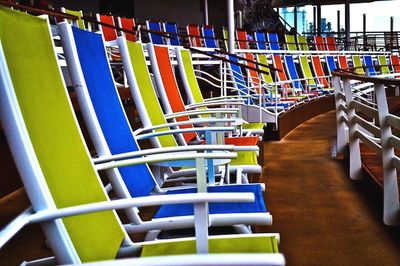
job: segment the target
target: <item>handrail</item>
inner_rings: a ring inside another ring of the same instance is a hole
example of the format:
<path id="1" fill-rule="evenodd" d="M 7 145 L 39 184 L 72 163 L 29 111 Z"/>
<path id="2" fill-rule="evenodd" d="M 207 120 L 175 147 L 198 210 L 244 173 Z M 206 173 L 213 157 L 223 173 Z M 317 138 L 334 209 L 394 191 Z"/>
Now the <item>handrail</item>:
<path id="1" fill-rule="evenodd" d="M 337 69 L 331 74 L 334 76 L 341 77 L 339 78 L 356 79 L 361 81 L 387 85 L 396 85 L 400 86 L 400 81 L 399 79 L 391 78 L 381 78 L 368 76 L 359 74 L 341 69 Z"/>

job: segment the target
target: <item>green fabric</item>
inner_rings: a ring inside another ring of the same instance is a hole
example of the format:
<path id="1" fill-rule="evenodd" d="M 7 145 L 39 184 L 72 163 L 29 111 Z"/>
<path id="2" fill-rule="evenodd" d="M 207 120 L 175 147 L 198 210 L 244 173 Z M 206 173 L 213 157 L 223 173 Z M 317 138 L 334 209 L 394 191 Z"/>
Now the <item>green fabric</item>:
<path id="1" fill-rule="evenodd" d="M 269 84 L 274 84 L 274 80 L 273 79 L 270 71 L 267 67 L 261 66 L 260 65 L 260 69 L 265 72 L 262 73 L 262 77 L 265 82 Z M 266 65 L 268 65 L 267 56 L 264 54 L 258 54 L 257 57 L 259 63 Z M 272 93 L 276 93 L 276 87 L 275 85 L 271 87 L 271 91 Z"/>
<path id="2" fill-rule="evenodd" d="M 295 36 L 293 35 L 285 35 L 286 39 L 286 43 L 288 51 L 289 50 L 298 50 L 297 47 L 295 40 Z"/>
<path id="3" fill-rule="evenodd" d="M 378 60 L 380 67 L 381 74 L 390 74 L 390 69 L 389 71 L 388 63 L 386 59 L 386 56 L 382 55 L 379 55 L 378 58 Z"/>
<path id="4" fill-rule="evenodd" d="M 230 166 L 231 165 L 239 166 L 242 165 L 258 165 L 257 156 L 257 155 L 256 151 L 237 151 L 237 158 L 231 160 Z"/>
<path id="5" fill-rule="evenodd" d="M 254 129 L 252 130 L 257 129 L 263 129 L 265 125 L 265 123 L 245 123 L 247 124 L 243 124 L 242 127 L 244 129 L 249 130 Z"/>
<path id="6" fill-rule="evenodd" d="M 300 50 L 306 51 L 309 50 L 308 43 L 307 45 L 307 40 L 305 36 L 300 36 L 302 35 L 298 36 L 298 41 Z"/>
<path id="7" fill-rule="evenodd" d="M 354 55 L 353 58 L 353 62 L 355 69 L 356 67 L 355 72 L 359 74 L 365 74 L 364 70 L 362 66 L 362 64 L 361 57 L 358 55 Z"/>
<path id="8" fill-rule="evenodd" d="M 268 236 L 248 235 L 246 236 L 238 236 L 223 238 L 213 238 L 209 239 L 209 253 L 279 253 L 276 237 Z M 194 240 L 175 240 L 173 241 L 165 241 L 165 242 L 149 244 L 145 243 L 142 252 L 142 257 L 170 255 L 196 254 L 196 244 Z"/>
<path id="9" fill-rule="evenodd" d="M 73 10 L 65 9 L 65 13 L 71 15 L 78 17 L 78 22 L 77 20 L 78 26 L 80 29 L 84 29 L 86 28 L 84 23 L 83 18 L 82 20 L 83 15 L 81 11 L 77 11 Z"/>
<path id="10" fill-rule="evenodd" d="M 309 85 L 311 85 L 315 86 L 315 84 L 316 84 L 312 73 L 309 65 L 308 60 L 306 56 L 300 56 L 300 61 L 301 67 L 303 71 L 304 77 L 307 78 L 307 81 Z"/>
<path id="11" fill-rule="evenodd" d="M 43 19 L 0 7 L 0 37 L 6 58 L 13 85 L 26 126 L 39 163 L 51 194 L 57 207 L 60 208 L 108 200 L 107 196 L 101 186 L 100 179 L 94 170 L 73 113 L 56 59 L 47 21 Z M 63 219 L 67 231 L 82 261 L 89 261 L 114 259 L 124 236 L 122 229 L 114 212 L 108 211 L 99 213 L 71 217 Z"/>
<path id="12" fill-rule="evenodd" d="M 167 123 L 152 84 L 147 67 L 141 43 L 127 41 L 127 44 L 132 64 L 133 69 L 136 79 L 138 87 L 144 103 L 145 103 L 146 111 L 153 126 Z M 178 145 L 172 135 L 166 135 L 157 137 L 162 147 L 173 147 Z M 169 131 L 171 129 L 166 127 L 167 128 L 156 129 L 157 132 Z"/>

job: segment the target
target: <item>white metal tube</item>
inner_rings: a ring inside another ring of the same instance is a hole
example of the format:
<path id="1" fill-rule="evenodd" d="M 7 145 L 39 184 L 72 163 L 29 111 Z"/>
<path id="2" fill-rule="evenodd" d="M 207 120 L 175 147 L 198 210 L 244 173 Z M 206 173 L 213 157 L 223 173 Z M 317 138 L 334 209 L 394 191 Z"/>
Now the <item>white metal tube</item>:
<path id="1" fill-rule="evenodd" d="M 234 47 L 235 26 L 234 23 L 234 0 L 227 0 L 227 4 L 228 20 L 228 49 L 230 53 L 233 53 L 235 48 Z"/>

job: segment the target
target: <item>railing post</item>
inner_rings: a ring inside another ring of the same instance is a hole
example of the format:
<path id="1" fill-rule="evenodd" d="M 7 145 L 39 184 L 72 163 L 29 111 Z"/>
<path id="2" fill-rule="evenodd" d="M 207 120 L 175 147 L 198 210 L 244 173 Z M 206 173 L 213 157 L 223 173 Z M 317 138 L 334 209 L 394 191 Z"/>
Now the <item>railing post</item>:
<path id="1" fill-rule="evenodd" d="M 392 165 L 392 160 L 395 156 L 394 148 L 390 143 L 390 139 L 392 136 L 391 126 L 386 123 L 386 120 L 389 114 L 385 88 L 384 84 L 375 84 L 375 91 L 378 108 L 381 136 L 382 153 L 383 183 L 383 220 L 386 225 L 396 225 L 400 223 L 400 216 L 399 197 L 397 175 L 397 169 Z"/>
<path id="2" fill-rule="evenodd" d="M 339 77 L 333 77 L 332 83 L 333 83 L 334 90 L 335 96 L 336 118 L 337 129 L 336 146 L 338 155 L 339 154 L 343 154 L 347 143 L 345 124 L 344 120 L 343 119 L 346 115 L 345 111 L 341 109 L 341 106 L 343 102 L 343 100 L 341 99 L 339 94 L 343 92 Z"/>
<path id="3" fill-rule="evenodd" d="M 361 159 L 360 146 L 360 142 L 356 134 L 358 128 L 357 124 L 354 120 L 356 114 L 354 105 L 352 104 L 353 100 L 352 89 L 348 78 L 343 79 L 343 83 L 346 100 L 347 110 L 347 114 L 349 126 L 349 154 L 350 158 L 349 163 L 350 172 L 349 174 L 351 179 L 356 180 L 362 179 L 362 170 Z"/>

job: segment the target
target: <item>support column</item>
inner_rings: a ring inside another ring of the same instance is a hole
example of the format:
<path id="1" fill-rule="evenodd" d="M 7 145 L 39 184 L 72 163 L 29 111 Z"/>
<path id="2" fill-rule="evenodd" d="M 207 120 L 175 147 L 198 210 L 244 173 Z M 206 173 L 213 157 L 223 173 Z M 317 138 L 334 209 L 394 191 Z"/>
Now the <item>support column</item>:
<path id="1" fill-rule="evenodd" d="M 389 50 L 393 50 L 394 42 L 394 34 L 393 30 L 394 24 L 394 19 L 392 15 L 390 18 L 390 45 Z M 396 37 L 397 39 L 397 36 Z"/>
<path id="2" fill-rule="evenodd" d="M 317 23 L 317 10 L 316 6 L 313 6 L 313 34 L 316 35 Z"/>
<path id="3" fill-rule="evenodd" d="M 227 4 L 228 20 L 228 49 L 230 53 L 233 53 L 235 48 L 234 43 L 235 35 L 234 8 L 234 0 L 227 0 Z"/>
<path id="4" fill-rule="evenodd" d="M 321 18 L 321 5 L 319 4 L 317 4 L 317 31 L 318 35 L 321 35 L 322 31 Z"/>
<path id="5" fill-rule="evenodd" d="M 207 25 L 209 24 L 209 20 L 208 7 L 208 0 L 204 0 L 204 24 Z"/>
<path id="6" fill-rule="evenodd" d="M 298 18 L 298 12 L 297 12 L 298 10 L 297 3 L 294 7 L 294 13 L 293 11 L 294 19 L 294 26 L 295 32 L 298 32 L 298 20 L 297 22 Z"/>
<path id="7" fill-rule="evenodd" d="M 350 2 L 351 1 L 347 0 L 345 2 L 345 38 L 346 36 L 345 43 L 345 49 L 348 50 L 350 49 Z"/>
<path id="8" fill-rule="evenodd" d="M 364 12 L 363 17 L 363 50 L 366 51 L 367 49 L 367 43 L 366 28 L 366 15 Z"/>
<path id="9" fill-rule="evenodd" d="M 341 43 L 341 39 L 340 26 L 340 10 L 337 10 L 337 43 Z"/>

